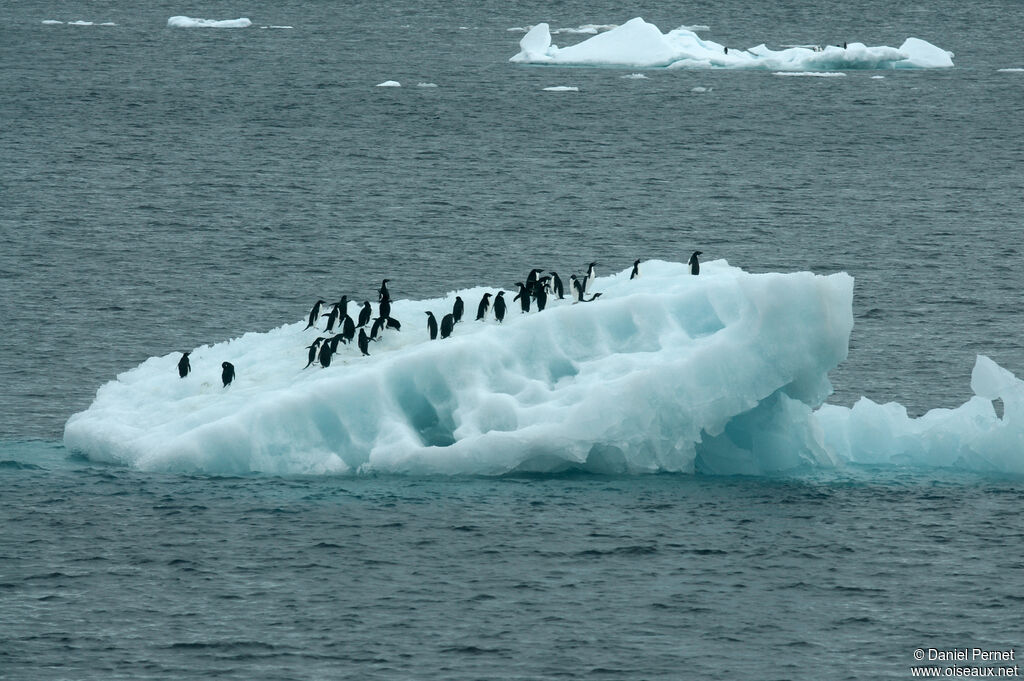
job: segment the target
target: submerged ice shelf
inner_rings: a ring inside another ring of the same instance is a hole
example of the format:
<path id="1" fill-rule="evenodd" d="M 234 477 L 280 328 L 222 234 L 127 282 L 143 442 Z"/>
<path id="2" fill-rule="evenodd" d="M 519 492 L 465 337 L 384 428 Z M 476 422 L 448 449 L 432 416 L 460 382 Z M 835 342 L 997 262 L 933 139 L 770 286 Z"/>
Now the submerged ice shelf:
<path id="1" fill-rule="evenodd" d="M 355 347 L 342 345 L 328 368 L 306 368 L 306 345 L 324 333 L 297 322 L 191 351 L 193 374 L 179 380 L 176 370 L 179 354 L 154 357 L 100 388 L 90 408 L 69 418 L 65 431 L 66 446 L 95 460 L 121 463 L 142 469 L 215 473 L 393 473 L 498 474 L 517 471 L 553 472 L 573 468 L 602 472 L 685 472 L 763 474 L 854 462 L 968 467 L 972 469 L 1024 472 L 1024 383 L 981 356 L 971 384 L 977 395 L 957 410 L 938 410 L 911 420 L 902 407 L 861 400 L 852 409 L 822 404 L 831 390 L 827 373 L 846 357 L 852 324 L 853 279 L 845 274 L 750 274 L 719 260 L 703 264 L 700 276 L 690 276 L 685 265 L 659 261 L 642 263 L 640 279 L 629 280 L 629 270 L 596 279 L 597 302 L 577 304 L 552 299 L 545 311 L 523 314 L 512 304 L 504 322 L 472 320 L 485 286 L 459 291 L 440 299 L 393 301 L 392 316 L 404 322 L 400 332 L 388 331 L 364 358 Z M 424 313 L 429 309 L 439 316 L 450 310 L 457 294 L 466 302 L 467 314 L 449 339 L 428 340 Z M 239 372 L 231 387 L 220 387 L 220 362 L 231 361 Z M 997 417 L 992 399 L 1005 404 L 1005 415 Z"/>
<path id="2" fill-rule="evenodd" d="M 540 23 L 532 27 L 520 42 L 520 52 L 509 59 L 517 63 L 574 66 L 601 66 L 678 68 L 763 69 L 775 71 L 831 71 L 863 69 L 948 68 L 953 66 L 952 53 L 917 38 L 907 38 L 899 48 L 880 46 L 871 47 L 855 42 L 843 46 L 827 46 L 819 51 L 805 46 L 772 51 L 763 44 L 745 49 L 733 48 L 702 38 L 689 28 L 679 28 L 664 34 L 655 26 L 638 17 L 572 46 L 560 48 L 552 43 L 551 32 L 548 23 Z"/>

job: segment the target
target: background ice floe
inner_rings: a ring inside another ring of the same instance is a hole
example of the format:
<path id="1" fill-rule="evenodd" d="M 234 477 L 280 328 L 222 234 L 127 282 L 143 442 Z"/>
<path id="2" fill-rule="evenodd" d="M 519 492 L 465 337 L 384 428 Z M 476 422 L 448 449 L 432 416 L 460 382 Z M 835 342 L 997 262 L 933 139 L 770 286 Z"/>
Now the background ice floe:
<path id="1" fill-rule="evenodd" d="M 827 46 L 820 50 L 804 47 L 772 50 L 762 44 L 746 49 L 729 48 L 716 42 L 702 39 L 692 30 L 679 28 L 664 34 L 655 26 L 638 17 L 612 29 L 570 47 L 560 48 L 552 43 L 550 27 L 545 23 L 536 24 L 520 41 L 520 52 L 509 59 L 513 62 L 530 64 L 684 68 L 762 69 L 782 71 L 828 71 L 857 69 L 946 68 L 953 66 L 952 53 L 917 38 L 907 38 L 899 48 L 883 46 L 871 47 L 855 42 L 842 47 Z"/>
<path id="2" fill-rule="evenodd" d="M 215 20 L 199 18 L 193 18 L 185 16 L 173 16 L 169 18 L 167 23 L 168 27 L 183 28 L 193 28 L 197 27 L 212 28 L 244 28 L 252 26 L 251 20 L 247 18 L 241 18 L 229 20 Z"/>

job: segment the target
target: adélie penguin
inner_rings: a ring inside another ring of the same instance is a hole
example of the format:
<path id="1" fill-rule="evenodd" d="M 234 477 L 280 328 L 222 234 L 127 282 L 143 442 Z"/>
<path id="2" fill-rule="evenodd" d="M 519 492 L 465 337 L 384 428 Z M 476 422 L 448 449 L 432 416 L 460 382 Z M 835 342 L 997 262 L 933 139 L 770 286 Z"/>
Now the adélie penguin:
<path id="1" fill-rule="evenodd" d="M 390 300 L 390 294 L 386 284 L 391 280 L 387 279 L 383 279 L 381 286 L 378 290 L 379 296 L 379 301 Z"/>
<path id="2" fill-rule="evenodd" d="M 525 284 L 521 282 L 517 282 L 516 286 L 520 289 L 514 299 L 520 301 L 521 311 L 527 314 L 530 310 L 530 295 Z"/>
<path id="3" fill-rule="evenodd" d="M 494 314 L 496 319 L 500 324 L 503 320 L 506 312 L 506 302 L 504 298 L 504 291 L 499 291 L 494 301 L 493 306 Z"/>
<path id="4" fill-rule="evenodd" d="M 689 266 L 691 276 L 692 275 L 699 275 L 700 268 L 698 256 L 702 255 L 702 251 L 694 251 L 690 257 L 687 263 Z"/>
<path id="5" fill-rule="evenodd" d="M 453 330 L 455 325 L 454 316 L 450 313 L 445 315 L 442 319 L 440 331 L 440 337 L 443 339 L 449 337 Z"/>
<path id="6" fill-rule="evenodd" d="M 356 334 L 356 324 L 350 316 L 346 314 L 342 321 L 342 335 L 347 343 L 353 340 Z"/>
<path id="7" fill-rule="evenodd" d="M 464 313 L 464 303 L 460 296 L 456 296 L 455 302 L 453 308 L 452 314 L 454 319 L 454 323 L 459 323 L 461 320 Z"/>
<path id="8" fill-rule="evenodd" d="M 559 276 L 555 271 L 551 271 L 552 282 L 552 288 L 554 293 L 558 299 L 564 299 L 564 292 L 563 283 Z"/>
<path id="9" fill-rule="evenodd" d="M 223 387 L 226 387 L 231 384 L 235 377 L 235 368 L 230 362 L 224 361 L 222 364 L 222 377 Z"/>
<path id="10" fill-rule="evenodd" d="M 368 349 L 370 339 L 369 338 L 366 333 L 365 328 L 360 328 L 358 338 L 358 346 L 363 356 L 369 356 Z"/>
<path id="11" fill-rule="evenodd" d="M 306 346 L 309 351 L 308 356 L 308 362 L 304 369 L 308 367 L 313 364 L 317 357 L 317 353 L 319 348 L 320 343 L 326 340 L 322 337 L 318 337 L 310 346 Z"/>
<path id="12" fill-rule="evenodd" d="M 309 315 L 308 319 L 308 323 L 304 330 L 315 326 L 315 322 L 319 319 L 321 305 L 327 301 L 322 300 L 318 300 L 314 305 Z"/>
<path id="13" fill-rule="evenodd" d="M 482 298 L 478 306 L 476 320 L 484 320 L 491 305 L 490 299 L 491 295 L 490 293 L 485 293 Z"/>
<path id="14" fill-rule="evenodd" d="M 320 363 L 323 368 L 329 367 L 330 365 L 332 353 L 331 344 L 327 342 L 321 344 L 318 358 Z"/>
<path id="15" fill-rule="evenodd" d="M 570 284 L 573 303 L 581 302 L 584 292 L 584 287 L 575 274 L 570 276 Z"/>
<path id="16" fill-rule="evenodd" d="M 363 327 L 369 322 L 372 315 L 372 309 L 369 301 L 364 301 L 364 303 L 360 310 L 358 321 L 356 325 L 358 327 Z"/>
<path id="17" fill-rule="evenodd" d="M 640 277 L 639 269 L 639 265 L 642 260 L 638 259 L 634 261 L 632 270 L 630 276 L 630 280 Z"/>
<path id="18" fill-rule="evenodd" d="M 588 267 L 587 273 L 584 280 L 583 285 L 584 293 L 589 293 L 591 287 L 596 276 L 596 262 L 591 262 Z"/>
<path id="19" fill-rule="evenodd" d="M 177 365 L 178 371 L 180 378 L 185 378 L 191 370 L 189 356 L 190 352 L 184 352 Z"/>
<path id="20" fill-rule="evenodd" d="M 429 337 L 432 340 L 437 339 L 438 333 L 438 325 L 436 319 L 431 310 L 425 313 L 427 316 L 427 326 Z"/>

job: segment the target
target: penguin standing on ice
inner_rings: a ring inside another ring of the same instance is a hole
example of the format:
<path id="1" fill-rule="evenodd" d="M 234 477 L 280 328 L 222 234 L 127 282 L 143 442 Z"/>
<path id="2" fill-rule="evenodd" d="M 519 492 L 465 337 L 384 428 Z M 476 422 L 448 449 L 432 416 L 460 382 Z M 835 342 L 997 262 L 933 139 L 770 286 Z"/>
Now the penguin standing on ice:
<path id="1" fill-rule="evenodd" d="M 555 271 L 551 271 L 551 281 L 553 293 L 557 296 L 558 299 L 564 299 L 564 290 L 563 283 L 559 276 Z"/>
<path id="2" fill-rule="evenodd" d="M 379 296 L 379 301 L 390 300 L 390 294 L 386 284 L 391 280 L 387 279 L 383 279 L 381 286 L 378 290 Z"/>
<path id="3" fill-rule="evenodd" d="M 513 300 L 516 301 L 516 300 L 520 301 L 521 310 L 524 314 L 530 312 L 530 294 L 525 284 L 521 282 L 517 282 L 516 286 L 519 287 L 519 291 Z"/>
<path id="4" fill-rule="evenodd" d="M 455 323 L 453 314 L 449 313 L 444 316 L 441 323 L 440 336 L 443 339 L 449 337 L 453 331 Z"/>
<path id="5" fill-rule="evenodd" d="M 547 301 L 547 294 L 545 285 L 542 282 L 538 281 L 535 286 L 534 291 L 534 297 L 538 310 L 542 311 L 545 309 Z"/>
<path id="6" fill-rule="evenodd" d="M 333 333 L 334 327 L 339 317 L 340 311 L 340 305 L 335 302 L 330 312 L 321 316 L 327 317 L 326 331 L 329 333 Z"/>
<path id="7" fill-rule="evenodd" d="M 227 387 L 231 384 L 235 377 L 235 368 L 230 362 L 224 361 L 222 364 L 222 377 L 223 387 Z"/>
<path id="8" fill-rule="evenodd" d="M 575 274 L 570 276 L 570 284 L 573 302 L 574 303 L 581 302 L 584 294 L 584 287 Z"/>
<path id="9" fill-rule="evenodd" d="M 191 370 L 189 356 L 190 352 L 184 352 L 177 365 L 179 376 L 181 378 L 185 378 Z"/>
<path id="10" fill-rule="evenodd" d="M 322 300 L 318 300 L 314 305 L 309 315 L 308 319 L 308 323 L 304 330 L 315 326 L 316 321 L 319 319 L 321 305 L 327 301 Z"/>
<path id="11" fill-rule="evenodd" d="M 313 364 L 317 357 L 317 353 L 319 348 L 320 343 L 326 339 L 319 337 L 309 346 L 306 346 L 309 351 L 308 354 L 308 362 L 304 369 L 308 367 Z"/>
<path id="12" fill-rule="evenodd" d="M 506 303 L 504 297 L 504 291 L 499 291 L 493 303 L 493 308 L 496 320 L 500 323 L 503 321 L 506 311 Z"/>
<path id="13" fill-rule="evenodd" d="M 340 334 L 334 336 L 328 341 L 332 355 L 337 353 L 339 344 L 346 342 L 344 336 Z"/>
<path id="14" fill-rule="evenodd" d="M 364 303 L 360 310 L 358 321 L 356 325 L 358 327 L 363 327 L 369 322 L 372 315 L 372 309 L 369 301 L 364 301 Z"/>
<path id="15" fill-rule="evenodd" d="M 390 318 L 391 306 L 390 299 L 386 298 L 379 302 L 379 316 L 385 319 Z"/>
<path id="16" fill-rule="evenodd" d="M 358 342 L 358 346 L 363 356 L 369 356 L 368 347 L 370 340 L 366 333 L 365 328 L 360 328 L 359 331 Z"/>
<path id="17" fill-rule="evenodd" d="M 596 262 L 591 262 L 588 267 L 587 273 L 584 279 L 583 286 L 583 293 L 589 293 L 591 287 L 594 279 L 596 279 Z"/>
<path id="18" fill-rule="evenodd" d="M 699 275 L 700 269 L 698 256 L 702 255 L 702 251 L 694 251 L 690 257 L 687 263 L 690 269 L 690 275 Z"/>
<path id="19" fill-rule="evenodd" d="M 640 259 L 634 261 L 632 270 L 630 276 L 630 280 L 640 277 L 639 269 Z"/>
<path id="20" fill-rule="evenodd" d="M 438 333 L 438 325 L 436 319 L 431 310 L 425 313 L 427 316 L 427 326 L 429 337 L 432 340 L 437 339 Z"/>
<path id="21" fill-rule="evenodd" d="M 342 321 L 342 329 L 341 333 L 344 338 L 346 343 L 351 341 L 355 338 L 356 332 L 356 325 L 352 318 L 346 314 Z"/>
<path id="22" fill-rule="evenodd" d="M 492 294 L 488 293 L 484 293 L 482 298 L 478 306 L 476 321 L 484 320 L 491 306 L 490 298 Z"/>
<path id="23" fill-rule="evenodd" d="M 331 344 L 328 341 L 321 344 L 318 358 L 320 363 L 323 368 L 329 367 L 330 365 L 332 354 Z"/>
<path id="24" fill-rule="evenodd" d="M 532 295 L 533 294 L 538 280 L 538 275 L 544 270 L 540 269 L 532 269 L 529 273 L 526 282 L 526 288 L 528 292 Z"/>
<path id="25" fill-rule="evenodd" d="M 454 323 L 459 323 L 463 317 L 464 311 L 464 303 L 460 296 L 456 296 L 455 302 L 454 302 L 452 314 L 454 319 Z"/>
<path id="26" fill-rule="evenodd" d="M 384 327 L 385 322 L 386 318 L 382 316 L 375 318 L 369 336 L 370 340 L 377 340 L 379 334 Z"/>

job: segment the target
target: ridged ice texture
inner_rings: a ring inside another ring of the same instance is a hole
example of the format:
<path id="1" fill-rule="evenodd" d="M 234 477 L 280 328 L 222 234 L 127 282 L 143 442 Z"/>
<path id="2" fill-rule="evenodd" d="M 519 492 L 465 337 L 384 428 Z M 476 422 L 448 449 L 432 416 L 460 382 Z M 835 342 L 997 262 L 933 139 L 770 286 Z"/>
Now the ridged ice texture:
<path id="1" fill-rule="evenodd" d="M 643 262 L 639 279 L 629 280 L 629 270 L 595 280 L 592 291 L 604 294 L 593 302 L 550 301 L 546 311 L 522 314 L 508 292 L 509 311 L 504 323 L 472 320 L 485 287 L 460 291 L 468 313 L 449 339 L 428 341 L 424 312 L 431 309 L 439 319 L 451 309 L 456 292 L 444 299 L 395 301 L 392 314 L 404 324 L 401 332 L 390 332 L 362 358 L 356 348 L 343 346 L 330 367 L 305 369 L 307 346 L 319 333 L 299 322 L 193 350 L 191 376 L 180 380 L 176 373 L 177 354 L 152 358 L 100 388 L 91 408 L 68 419 L 65 445 L 96 460 L 119 462 L 143 469 L 229 473 L 257 471 L 275 473 L 373 472 L 500 474 L 510 471 L 556 471 L 571 467 L 608 472 L 694 471 L 760 473 L 833 463 L 811 412 L 831 392 L 826 373 L 846 357 L 852 322 L 852 278 L 845 274 L 749 274 L 720 260 L 703 264 L 700 276 L 691 276 L 683 263 Z M 222 389 L 219 379 L 222 360 L 236 365 L 236 382 Z"/>
<path id="2" fill-rule="evenodd" d="M 909 38 L 898 48 L 883 46 L 870 47 L 860 43 L 849 43 L 846 47 L 826 46 L 818 51 L 804 46 L 772 51 L 762 44 L 744 50 L 734 48 L 726 51 L 724 45 L 700 38 L 695 32 L 682 27 L 662 34 L 658 27 L 637 17 L 617 27 L 572 46 L 563 48 L 553 45 L 549 26 L 545 23 L 536 24 L 520 41 L 520 52 L 510 58 L 511 62 L 536 64 L 641 67 L 751 69 L 764 69 L 786 71 L 820 71 L 866 69 L 923 68 L 948 68 L 953 66 L 952 53 L 917 38 Z"/>

